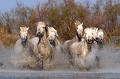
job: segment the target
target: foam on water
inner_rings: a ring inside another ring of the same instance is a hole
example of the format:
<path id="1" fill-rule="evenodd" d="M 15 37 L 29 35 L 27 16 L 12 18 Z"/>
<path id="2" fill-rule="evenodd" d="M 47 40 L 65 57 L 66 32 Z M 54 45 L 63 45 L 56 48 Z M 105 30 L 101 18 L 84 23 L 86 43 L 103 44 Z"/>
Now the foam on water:
<path id="1" fill-rule="evenodd" d="M 59 50 L 55 50 L 53 54 L 54 54 L 53 57 L 54 57 L 52 61 L 51 62 L 53 65 L 52 69 L 55 70 L 53 69 L 57 70 L 56 69 L 60 70 L 67 69 L 67 71 L 70 67 L 70 64 L 68 59 L 68 55 L 64 52 L 61 46 L 57 47 L 59 48 Z"/>
<path id="2" fill-rule="evenodd" d="M 104 48 L 101 50 L 97 52 L 97 53 L 100 58 L 100 69 L 98 70 L 102 69 L 100 70 L 118 70 L 119 72 L 120 66 L 120 49 L 116 49 L 111 47 L 108 47 Z"/>
<path id="3" fill-rule="evenodd" d="M 100 68 L 90 70 L 93 71 L 99 71 L 97 72 L 106 71 L 116 71 L 116 72 L 120 70 L 120 49 L 116 49 L 112 47 L 106 47 L 102 49 L 98 51 L 97 50 L 97 55 L 98 55 L 100 59 L 100 63 L 98 64 L 100 64 Z M 13 50 L 14 49 L 10 48 L 0 47 L 0 64 L 1 62 L 0 68 L 3 69 L 14 69 L 12 64 L 11 61 L 11 57 L 9 56 L 14 55 Z M 59 64 L 60 66 L 62 62 L 62 67 L 61 65 L 60 68 L 59 70 L 59 66 L 57 68 L 59 71 L 61 68 L 61 70 L 66 68 L 67 70 L 68 66 L 67 68 L 66 63 L 68 62 L 67 59 L 67 55 L 64 55 L 64 53 L 57 53 L 56 55 L 55 53 L 55 58 L 53 62 L 55 62 L 58 66 Z M 51 70 L 54 70 L 54 66 L 53 69 Z M 67 64 L 67 66 L 68 65 L 70 64 Z"/>
<path id="4" fill-rule="evenodd" d="M 0 69 L 9 69 L 13 68 L 12 64 L 11 63 L 11 57 L 10 57 L 12 53 L 13 55 L 13 50 L 10 48 L 0 47 Z"/>

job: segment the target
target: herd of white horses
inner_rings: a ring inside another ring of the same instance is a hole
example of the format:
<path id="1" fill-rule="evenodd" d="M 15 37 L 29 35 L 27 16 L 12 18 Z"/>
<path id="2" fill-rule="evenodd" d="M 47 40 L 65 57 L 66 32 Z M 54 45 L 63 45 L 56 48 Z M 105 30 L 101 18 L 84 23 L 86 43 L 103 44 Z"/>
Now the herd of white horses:
<path id="1" fill-rule="evenodd" d="M 60 43 L 58 39 L 59 36 L 57 32 L 53 27 L 49 27 L 43 22 L 38 22 L 37 27 L 36 36 L 32 38 L 30 38 L 28 37 L 28 33 L 29 27 L 20 27 L 20 36 L 21 38 L 17 40 L 15 45 L 14 48 L 14 54 L 15 55 L 11 56 L 13 65 L 17 68 L 21 68 L 38 69 L 52 69 L 66 65 L 66 67 L 70 68 L 73 67 L 80 69 L 88 70 L 94 67 L 99 67 L 99 62 L 100 58 L 96 55 L 97 51 L 101 49 L 103 46 L 103 39 L 104 35 L 103 30 L 95 27 L 84 28 L 82 23 L 80 21 L 76 21 L 75 23 L 76 33 L 75 37 L 73 39 L 65 41 L 63 44 Z"/>

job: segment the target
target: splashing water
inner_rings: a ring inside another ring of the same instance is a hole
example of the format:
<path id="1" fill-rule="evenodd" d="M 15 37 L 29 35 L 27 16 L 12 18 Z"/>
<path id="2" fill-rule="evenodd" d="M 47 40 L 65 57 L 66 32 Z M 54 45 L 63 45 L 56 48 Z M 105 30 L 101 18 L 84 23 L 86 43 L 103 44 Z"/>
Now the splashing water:
<path id="1" fill-rule="evenodd" d="M 10 79 L 14 78 L 19 79 L 19 78 L 26 79 L 34 79 L 32 78 L 39 79 L 37 78 L 46 79 L 81 79 L 79 78 L 86 79 L 104 79 L 102 78 L 106 79 L 115 78 L 120 78 L 119 74 L 120 68 L 120 49 L 116 49 L 112 47 L 106 47 L 101 50 L 97 51 L 97 55 L 99 56 L 100 60 L 100 68 L 90 70 L 89 72 L 82 72 L 78 70 L 80 69 L 74 69 L 76 68 L 71 69 L 67 68 L 69 67 L 65 65 L 67 61 L 67 59 L 66 55 L 63 54 L 65 53 L 56 53 L 55 56 L 56 58 L 51 62 L 56 63 L 57 67 L 52 67 L 54 68 L 49 71 L 43 70 L 45 71 L 35 71 L 31 70 L 33 71 L 26 69 L 27 70 L 22 70 L 18 69 L 16 70 L 13 66 L 11 62 L 11 55 L 14 55 L 13 48 L 0 47 L 0 71 L 1 69 L 0 73 L 4 73 L 0 75 L 1 78 Z M 28 76 L 23 76 L 23 75 L 27 75 Z M 92 51 L 94 52 L 97 50 Z M 8 75 L 10 76 L 5 76 Z M 69 65 L 68 63 L 67 65 Z M 61 66 L 58 66 L 59 65 Z M 111 72 L 113 73 L 110 73 Z"/>
<path id="2" fill-rule="evenodd" d="M 106 47 L 102 49 L 97 52 L 97 56 L 98 55 L 100 59 L 100 63 L 98 64 L 100 64 L 100 68 L 90 70 L 93 71 L 99 71 L 97 72 L 102 71 L 119 71 L 120 69 L 120 49 L 116 49 L 112 47 Z M 14 54 L 13 49 L 11 48 L 0 47 L 0 69 L 14 69 L 11 62 L 11 58 L 10 56 Z M 56 60 L 51 61 L 55 63 L 55 61 L 57 65 L 59 65 L 61 64 L 57 63 L 60 62 L 62 63 L 62 65 L 61 67 L 60 65 L 60 69 L 59 66 L 56 68 L 59 70 L 65 69 L 66 68 L 68 70 L 67 68 L 69 68 L 65 66 L 67 65 L 64 65 L 67 61 L 67 57 L 65 57 L 64 53 L 60 53 L 62 54 L 55 54 L 55 57 L 59 57 L 54 59 Z M 54 66 L 53 69 L 51 70 L 54 70 Z M 63 63 L 61 62 L 63 62 L 65 63 Z M 66 64 L 68 65 L 70 64 Z"/>

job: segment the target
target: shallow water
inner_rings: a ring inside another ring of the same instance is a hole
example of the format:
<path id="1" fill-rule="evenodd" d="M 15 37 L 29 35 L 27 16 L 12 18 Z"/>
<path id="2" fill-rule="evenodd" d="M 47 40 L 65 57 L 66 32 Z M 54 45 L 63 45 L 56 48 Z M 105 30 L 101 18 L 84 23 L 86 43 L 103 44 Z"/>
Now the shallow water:
<path id="1" fill-rule="evenodd" d="M 55 69 L 50 70 L 46 71 L 48 70 L 41 70 L 43 71 L 37 70 L 38 71 L 34 70 L 19 70 L 14 69 L 14 68 L 11 63 L 10 61 L 11 61 L 10 57 L 13 53 L 13 49 L 11 48 L 0 47 L 0 63 L 3 63 L 1 64 L 0 65 L 0 79 L 34 79 L 32 78 L 37 79 L 107 79 L 116 78 L 120 78 L 120 49 L 116 49 L 112 47 L 106 47 L 101 50 L 97 52 L 97 54 L 100 58 L 100 68 L 95 69 L 91 69 L 91 70 L 86 72 L 80 71 L 77 69 L 60 69 L 56 70 L 58 69 L 53 70 Z"/>
<path id="2" fill-rule="evenodd" d="M 72 71 L 0 71 L 0 79 L 113 79 L 120 78 L 120 72 L 114 73 L 116 72 L 112 73 L 114 72 L 86 72 Z"/>

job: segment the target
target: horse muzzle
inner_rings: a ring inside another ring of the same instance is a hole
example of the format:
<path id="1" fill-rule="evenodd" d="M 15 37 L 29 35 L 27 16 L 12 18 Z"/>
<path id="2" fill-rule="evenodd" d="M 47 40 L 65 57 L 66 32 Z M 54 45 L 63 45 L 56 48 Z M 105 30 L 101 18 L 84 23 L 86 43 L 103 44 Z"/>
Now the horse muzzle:
<path id="1" fill-rule="evenodd" d="M 55 41 L 53 40 L 49 40 L 50 44 L 54 47 L 55 47 Z"/>
<path id="2" fill-rule="evenodd" d="M 88 39 L 86 40 L 88 44 L 93 44 L 94 42 L 94 40 L 92 39 Z"/>
<path id="3" fill-rule="evenodd" d="M 97 42 L 103 42 L 103 39 L 97 38 L 94 40 Z"/>
<path id="4" fill-rule="evenodd" d="M 26 45 L 27 39 L 28 38 L 21 38 L 21 43 L 24 47 Z"/>
<path id="5" fill-rule="evenodd" d="M 41 32 L 38 32 L 37 35 L 37 37 L 41 38 L 43 35 Z"/>

